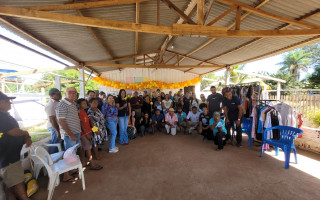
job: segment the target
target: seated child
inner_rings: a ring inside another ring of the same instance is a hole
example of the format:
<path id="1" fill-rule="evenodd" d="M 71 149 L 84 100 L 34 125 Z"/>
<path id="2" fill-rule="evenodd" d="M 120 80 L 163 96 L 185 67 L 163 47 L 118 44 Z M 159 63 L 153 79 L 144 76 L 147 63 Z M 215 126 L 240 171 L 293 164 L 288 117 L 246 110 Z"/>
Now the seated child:
<path id="1" fill-rule="evenodd" d="M 207 107 L 203 107 L 203 113 L 200 114 L 199 123 L 199 132 L 202 136 L 203 134 L 203 140 L 207 139 L 208 140 L 213 140 L 213 136 L 212 131 L 210 127 L 209 122 L 211 117 L 208 111 Z"/>
<path id="2" fill-rule="evenodd" d="M 217 146 L 218 144 L 218 148 L 215 150 L 219 151 L 222 150 L 224 146 L 226 143 L 226 137 L 227 131 L 225 127 L 225 121 L 220 118 L 220 113 L 218 112 L 214 112 L 213 116 L 214 117 L 210 119 L 209 125 L 211 126 L 211 130 L 213 131 L 214 141 Z"/>
<path id="3" fill-rule="evenodd" d="M 81 161 L 83 165 L 83 166 L 87 166 L 85 160 L 84 162 L 85 156 L 85 152 L 87 156 L 89 160 L 89 162 L 90 168 L 88 169 L 95 170 L 99 170 L 103 168 L 103 167 L 93 162 L 91 151 L 92 146 L 91 143 L 91 137 L 92 131 L 90 125 L 89 119 L 85 110 L 87 108 L 87 104 L 85 99 L 82 98 L 77 100 L 77 103 L 79 107 L 79 116 L 81 124 L 81 131 L 82 129 L 80 140 L 81 144 L 80 155 Z"/>

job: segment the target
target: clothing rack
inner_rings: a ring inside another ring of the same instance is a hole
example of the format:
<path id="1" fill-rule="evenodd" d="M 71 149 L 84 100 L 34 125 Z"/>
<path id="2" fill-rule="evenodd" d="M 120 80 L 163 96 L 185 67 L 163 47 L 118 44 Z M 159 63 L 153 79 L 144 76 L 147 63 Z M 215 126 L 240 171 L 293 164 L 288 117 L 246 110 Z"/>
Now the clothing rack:
<path id="1" fill-rule="evenodd" d="M 267 105 L 267 102 L 282 102 L 279 100 L 256 100 L 259 102 L 258 105 Z"/>
<path id="2" fill-rule="evenodd" d="M 225 87 L 230 87 L 233 88 L 231 87 L 242 86 L 247 86 L 256 85 L 260 85 L 260 82 L 252 82 L 250 83 L 242 83 L 231 85 L 225 85 Z"/>

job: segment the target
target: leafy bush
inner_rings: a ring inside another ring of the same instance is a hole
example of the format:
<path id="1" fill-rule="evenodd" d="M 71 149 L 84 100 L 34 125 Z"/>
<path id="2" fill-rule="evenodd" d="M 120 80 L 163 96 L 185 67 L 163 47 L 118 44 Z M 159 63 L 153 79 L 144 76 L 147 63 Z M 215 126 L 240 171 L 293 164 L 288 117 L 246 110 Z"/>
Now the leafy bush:
<path id="1" fill-rule="evenodd" d="M 308 112 L 307 117 L 311 119 L 315 125 L 320 126 L 320 109 L 317 109 L 315 113 L 309 113 Z"/>

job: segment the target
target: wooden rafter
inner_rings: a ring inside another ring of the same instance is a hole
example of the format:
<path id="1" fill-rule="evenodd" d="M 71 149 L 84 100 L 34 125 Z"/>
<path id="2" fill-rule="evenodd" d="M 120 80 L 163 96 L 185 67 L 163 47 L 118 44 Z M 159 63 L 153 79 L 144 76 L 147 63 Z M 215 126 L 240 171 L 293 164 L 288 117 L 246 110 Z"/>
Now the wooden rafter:
<path id="1" fill-rule="evenodd" d="M 288 18 L 278 15 L 265 11 L 252 7 L 246 4 L 241 3 L 236 1 L 230 0 L 216 0 L 224 4 L 231 5 L 241 6 L 243 10 L 245 10 L 262 16 L 279 21 L 280 21 L 303 27 L 310 28 L 318 28 L 319 26 L 305 22 L 303 22 Z"/>
<path id="2" fill-rule="evenodd" d="M 135 54 L 138 54 L 139 44 L 139 32 L 135 32 Z M 140 20 L 140 3 L 136 3 L 136 23 L 139 24 Z M 135 58 L 135 65 L 136 63 L 136 56 Z"/>
<path id="3" fill-rule="evenodd" d="M 48 11 L 69 10 L 76 10 L 92 8 L 103 7 L 120 5 L 131 4 L 139 2 L 143 2 L 150 1 L 152 0 L 105 0 L 101 1 L 95 1 L 83 2 L 71 3 L 56 5 L 37 6 L 25 7 L 27 8 L 35 10 Z"/>
<path id="4" fill-rule="evenodd" d="M 260 38 L 256 38 L 237 47 L 226 52 L 224 52 L 218 55 L 206 60 L 207 61 L 211 61 L 223 56 L 227 55 L 233 52 L 237 51 L 255 43 L 263 39 L 261 36 Z M 298 21 L 304 20 L 309 18 L 315 15 L 320 13 L 320 9 L 317 9 L 309 13 L 296 19 Z M 275 30 L 283 30 L 293 25 L 291 24 L 285 24 L 280 26 Z M 201 62 L 200 64 L 202 64 Z"/>
<path id="5" fill-rule="evenodd" d="M 193 20 L 182 11 L 175 5 L 169 0 L 162 0 L 162 2 L 163 2 L 172 10 L 179 16 L 184 19 L 184 20 L 190 24 L 196 24 Z"/>
<path id="6" fill-rule="evenodd" d="M 119 64 L 100 62 L 89 62 L 85 63 L 86 66 L 99 67 L 111 67 L 130 68 L 165 68 L 174 69 L 193 68 L 219 68 L 223 67 L 223 66 L 215 64 L 213 65 L 179 65 L 179 66 L 163 64 L 156 64 L 148 66 L 149 65 L 133 65 Z"/>
<path id="7" fill-rule="evenodd" d="M 127 56 L 122 57 L 118 58 L 115 58 L 111 60 L 106 60 L 100 61 L 98 62 L 103 62 L 107 63 L 112 62 L 123 60 L 126 60 L 134 58 L 139 56 L 143 56 L 147 54 L 157 53 L 160 51 L 158 50 L 154 51 L 153 51 L 142 54 L 138 54 Z"/>
<path id="8" fill-rule="evenodd" d="M 197 24 L 200 25 L 204 25 L 204 10 L 205 0 L 198 0 L 197 3 Z"/>
<path id="9" fill-rule="evenodd" d="M 216 0 L 210 0 L 207 10 L 204 17 L 204 23 L 205 23 L 209 15 L 215 1 Z"/>
<path id="10" fill-rule="evenodd" d="M 241 6 L 237 6 L 236 19 L 235 30 L 240 30 L 241 16 L 241 9 L 242 11 Z"/>
<path id="11" fill-rule="evenodd" d="M 157 20 L 156 25 L 159 26 L 160 26 L 160 0 L 157 0 Z"/>
<path id="12" fill-rule="evenodd" d="M 189 56 L 202 49 L 213 42 L 214 40 L 215 42 L 216 38 L 211 38 L 211 39 L 207 41 L 203 44 L 201 45 L 197 48 L 186 54 L 187 55 Z M 270 1 L 271 0 L 265 0 L 261 2 L 256 6 L 255 7 L 255 8 L 259 8 L 266 4 L 266 3 Z M 251 12 L 249 12 L 245 13 L 245 14 L 241 16 L 241 20 L 245 19 L 245 18 L 251 14 Z M 232 23 L 227 27 L 229 31 L 235 24 L 235 21 Z M 185 59 L 183 58 L 178 62 L 181 62 Z"/>
<path id="13" fill-rule="evenodd" d="M 170 61 L 175 57 L 176 57 L 175 53 L 174 55 L 164 62 L 164 64 L 166 64 Z"/>
<path id="14" fill-rule="evenodd" d="M 207 26 L 211 26 L 212 25 L 224 17 L 229 14 L 235 9 L 237 8 L 237 6 L 233 6 L 225 12 L 220 15 L 208 23 Z"/>
<path id="15" fill-rule="evenodd" d="M 298 48 L 298 47 L 306 45 L 310 43 L 313 43 L 320 40 L 320 35 L 318 36 L 316 36 L 304 41 L 296 43 L 287 47 L 283 48 L 280 49 L 272 52 L 270 52 L 266 54 L 252 58 L 235 63 L 231 64 L 231 66 L 242 64 L 250 62 L 261 59 L 275 55 L 292 50 Z"/>
<path id="16" fill-rule="evenodd" d="M 159 55 L 159 60 L 162 60 L 163 58 L 164 53 L 167 48 L 167 47 L 170 43 L 174 37 L 173 35 L 168 35 L 167 37 L 161 46 L 160 52 Z M 189 15 L 195 7 L 197 4 L 197 0 L 191 0 L 184 12 L 188 17 Z M 176 24 L 181 24 L 185 21 L 184 20 L 183 18 L 179 18 L 179 19 Z"/>
<path id="17" fill-rule="evenodd" d="M 202 62 L 209 64 L 215 64 L 215 63 L 204 61 L 200 59 L 195 58 L 181 54 L 171 51 L 167 50 L 165 51 L 171 54 L 177 55 L 188 59 Z"/>
<path id="18" fill-rule="evenodd" d="M 224 66 L 218 69 L 215 69 L 211 71 L 201 74 L 199 75 L 201 76 L 215 72 L 219 71 L 226 68 L 228 66 Z"/>

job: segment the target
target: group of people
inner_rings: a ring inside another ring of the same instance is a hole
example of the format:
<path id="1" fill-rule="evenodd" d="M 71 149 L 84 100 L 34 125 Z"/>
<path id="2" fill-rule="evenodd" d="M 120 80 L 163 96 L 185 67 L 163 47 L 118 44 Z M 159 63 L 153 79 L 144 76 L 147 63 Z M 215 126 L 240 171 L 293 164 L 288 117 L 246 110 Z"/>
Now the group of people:
<path id="1" fill-rule="evenodd" d="M 99 170 L 103 168 L 93 160 L 93 156 L 98 160 L 102 158 L 99 153 L 100 145 L 109 140 L 109 153 L 116 153 L 120 150 L 116 145 L 116 139 L 119 131 L 119 145 L 126 145 L 139 134 L 142 138 L 146 134 L 152 134 L 163 131 L 167 134 L 175 135 L 179 132 L 187 134 L 197 133 L 203 135 L 203 139 L 212 140 L 218 146 L 217 151 L 222 150 L 230 136 L 230 128 L 236 126 L 236 133 L 237 146 L 241 147 L 242 135 L 241 127 L 242 117 L 242 110 L 241 103 L 238 97 L 234 96 L 228 91 L 222 94 L 216 92 L 216 88 L 212 85 L 210 94 L 206 99 L 203 93 L 198 100 L 194 93 L 188 92 L 183 95 L 182 89 L 173 95 L 170 91 L 167 95 L 159 89 L 149 94 L 145 91 L 139 96 L 137 91 L 133 91 L 133 97 L 129 98 L 124 89 L 120 89 L 118 96 L 107 95 L 103 92 L 98 93 L 88 90 L 86 98 L 79 98 L 76 88 L 67 88 L 64 100 L 59 89 L 53 88 L 49 91 L 50 100 L 45 108 L 48 118 L 48 129 L 51 133 L 51 143 L 63 143 L 65 150 L 80 143 L 80 159 L 84 166 L 88 166 L 92 170 Z M 20 152 L 23 144 L 32 145 L 29 133 L 20 129 L 15 119 L 11 117 L 9 113 L 12 98 L 0 92 L 0 120 L 9 122 L 0 124 L 0 177 L 6 185 L 7 193 L 23 199 L 27 199 L 23 183 L 23 171 L 20 161 Z M 64 173 L 62 181 L 74 181 L 75 170 Z M 54 153 L 54 149 L 49 149 L 50 153 Z"/>

